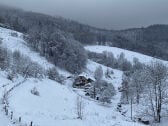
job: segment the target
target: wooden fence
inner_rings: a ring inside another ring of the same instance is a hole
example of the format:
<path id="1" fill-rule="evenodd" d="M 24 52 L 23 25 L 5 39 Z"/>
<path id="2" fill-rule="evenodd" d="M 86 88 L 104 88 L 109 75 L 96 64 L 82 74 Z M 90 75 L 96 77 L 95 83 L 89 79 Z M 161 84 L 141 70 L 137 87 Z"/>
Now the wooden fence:
<path id="1" fill-rule="evenodd" d="M 35 126 L 33 123 L 33 121 L 31 121 L 28 123 L 26 123 L 22 122 L 22 117 L 21 116 L 17 118 L 14 117 L 14 112 L 9 110 L 9 106 L 8 97 L 10 92 L 14 90 L 14 89 L 22 84 L 27 80 L 25 78 L 24 80 L 15 85 L 7 91 L 5 92 L 4 92 L 2 100 L 3 105 L 3 109 L 4 111 L 6 116 L 10 119 L 13 124 L 19 124 L 19 126 Z"/>

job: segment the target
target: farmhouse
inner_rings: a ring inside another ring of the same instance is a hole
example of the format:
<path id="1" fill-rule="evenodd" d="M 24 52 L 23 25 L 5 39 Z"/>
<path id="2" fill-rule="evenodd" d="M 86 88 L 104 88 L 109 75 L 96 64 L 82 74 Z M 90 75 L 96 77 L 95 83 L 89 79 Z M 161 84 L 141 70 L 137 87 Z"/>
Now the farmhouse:
<path id="1" fill-rule="evenodd" d="M 73 87 L 83 87 L 87 86 L 92 82 L 94 81 L 90 78 L 86 78 L 85 76 L 78 76 L 75 80 L 73 84 Z"/>

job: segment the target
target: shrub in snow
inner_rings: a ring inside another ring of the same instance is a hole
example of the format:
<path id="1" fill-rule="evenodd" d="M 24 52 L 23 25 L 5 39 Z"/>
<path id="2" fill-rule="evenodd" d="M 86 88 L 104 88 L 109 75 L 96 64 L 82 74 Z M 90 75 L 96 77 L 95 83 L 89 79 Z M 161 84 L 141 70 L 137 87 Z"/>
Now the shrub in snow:
<path id="1" fill-rule="evenodd" d="M 41 95 L 40 94 L 36 87 L 34 87 L 31 91 L 32 94 L 37 96 Z"/>
<path id="2" fill-rule="evenodd" d="M 31 61 L 32 60 L 28 61 L 27 61 L 26 65 L 28 66 L 25 66 L 23 70 L 26 70 L 24 71 L 23 72 L 23 76 L 27 77 L 42 78 L 43 78 L 44 71 L 42 67 L 40 66 L 38 66 L 40 65 L 36 63 Z"/>
<path id="3" fill-rule="evenodd" d="M 54 80 L 58 80 L 56 79 L 59 75 L 59 73 L 58 73 L 56 68 L 54 67 L 52 68 L 51 68 L 47 71 L 48 77 L 49 79 Z"/>
<path id="4" fill-rule="evenodd" d="M 7 50 L 1 47 L 0 48 L 0 67 L 3 71 L 4 70 L 8 67 L 9 63 L 8 59 L 9 60 L 8 58 L 8 54 Z"/>
<path id="5" fill-rule="evenodd" d="M 11 72 L 9 72 L 7 76 L 7 79 L 11 80 L 12 82 L 15 77 L 16 76 L 15 73 Z"/>
<path id="6" fill-rule="evenodd" d="M 93 82 L 91 87 L 87 90 L 87 92 L 90 96 L 90 97 L 98 100 L 102 102 L 110 103 L 111 101 L 112 96 L 114 96 L 116 92 L 115 93 L 115 89 L 114 87 L 111 83 L 107 83 L 106 81 L 101 80 L 99 81 Z"/>
<path id="7" fill-rule="evenodd" d="M 100 88 L 100 91 L 99 100 L 104 103 L 111 103 L 111 99 L 113 95 L 114 96 L 116 94 L 114 86 L 110 83 L 105 82 L 107 81 L 102 81 L 101 83 L 100 81 L 100 86 L 102 86 L 98 88 Z"/>
<path id="8" fill-rule="evenodd" d="M 9 77 L 10 81 L 12 78 L 10 77 L 14 75 L 10 75 L 12 74 L 16 75 L 19 74 L 24 77 L 32 77 L 36 78 L 43 77 L 44 73 L 44 72 L 43 68 L 38 65 L 38 63 L 34 62 L 28 57 L 23 55 L 18 51 L 16 51 L 12 52 L 4 48 L 1 48 L 0 46 L 0 67 L 1 69 L 11 71 L 11 73 L 9 73 Z"/>
<path id="9" fill-rule="evenodd" d="M 16 37 L 18 37 L 18 33 L 14 32 L 13 33 L 12 31 L 11 36 Z"/>
<path id="10" fill-rule="evenodd" d="M 94 73 L 94 78 L 98 81 L 102 79 L 103 75 L 103 70 L 101 66 L 100 66 L 98 67 L 97 67 Z"/>
<path id="11" fill-rule="evenodd" d="M 57 79 L 57 83 L 58 82 L 61 84 L 63 84 L 65 79 L 65 77 L 61 75 L 59 75 Z"/>
<path id="12" fill-rule="evenodd" d="M 47 72 L 49 80 L 50 79 L 58 82 L 62 84 L 65 79 L 63 76 L 59 75 L 59 73 L 58 73 L 56 68 L 54 67 L 52 68 L 50 68 Z"/>
<path id="13" fill-rule="evenodd" d="M 105 77 L 107 78 L 111 78 L 111 75 L 115 74 L 114 73 L 112 69 L 111 71 L 108 67 L 105 73 Z"/>
<path id="14" fill-rule="evenodd" d="M 131 62 L 130 62 L 125 58 L 125 54 L 123 53 L 121 53 L 118 57 L 117 61 L 118 65 L 118 68 L 123 71 L 128 71 L 132 69 L 132 65 Z"/>
<path id="15" fill-rule="evenodd" d="M 32 61 L 31 60 L 29 57 L 22 55 L 19 51 L 15 51 L 12 55 L 12 58 L 13 60 L 11 64 L 11 68 L 13 72 L 21 75 L 25 77 L 33 77 L 38 78 L 43 76 L 44 71 L 42 67 L 41 67 L 36 63 Z"/>
<path id="16" fill-rule="evenodd" d="M 111 103 L 111 99 L 112 95 L 111 93 L 113 93 L 108 90 L 109 89 L 105 89 L 105 90 L 101 92 L 99 100 L 104 103 Z"/>

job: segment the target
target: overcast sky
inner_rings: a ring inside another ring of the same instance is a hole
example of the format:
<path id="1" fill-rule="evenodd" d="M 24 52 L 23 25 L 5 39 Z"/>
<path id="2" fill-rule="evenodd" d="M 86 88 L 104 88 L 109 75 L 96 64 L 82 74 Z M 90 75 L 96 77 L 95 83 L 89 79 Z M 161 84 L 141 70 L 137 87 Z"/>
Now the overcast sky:
<path id="1" fill-rule="evenodd" d="M 102 28 L 115 29 L 121 29 L 146 26 L 152 24 L 168 24 L 168 0 L 0 0 L 0 3 L 21 8 L 26 10 L 35 11 L 48 14 L 61 16 L 94 26 Z"/>

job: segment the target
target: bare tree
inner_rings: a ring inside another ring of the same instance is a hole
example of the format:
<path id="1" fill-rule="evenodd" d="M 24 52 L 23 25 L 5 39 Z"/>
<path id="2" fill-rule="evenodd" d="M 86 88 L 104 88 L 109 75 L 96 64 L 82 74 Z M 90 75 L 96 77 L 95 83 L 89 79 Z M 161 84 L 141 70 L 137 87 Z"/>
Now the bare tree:
<path id="1" fill-rule="evenodd" d="M 144 80 L 144 75 L 142 70 L 136 70 L 133 74 L 131 78 L 130 82 L 129 86 L 130 84 L 129 89 L 130 87 L 130 92 L 133 92 L 130 94 L 134 95 L 131 97 L 136 97 L 136 103 L 139 104 L 140 100 L 140 96 L 143 90 Z"/>
<path id="2" fill-rule="evenodd" d="M 77 109 L 76 107 L 77 113 L 77 118 L 82 120 L 84 115 L 84 102 L 82 97 L 80 96 L 77 97 L 76 105 Z"/>
<path id="3" fill-rule="evenodd" d="M 113 87 L 112 83 L 109 83 L 103 80 L 101 80 L 99 81 L 93 82 L 92 85 L 87 91 L 90 95 L 91 98 L 98 100 L 101 102 L 106 103 L 111 103 L 111 99 L 116 93 L 114 86 Z"/>
<path id="4" fill-rule="evenodd" d="M 100 81 L 102 79 L 103 75 L 103 70 L 101 66 L 97 67 L 94 73 L 94 76 L 97 81 Z"/>
<path id="5" fill-rule="evenodd" d="M 133 64 L 132 68 L 135 72 L 135 70 L 139 70 L 143 69 L 144 64 L 139 61 L 139 59 L 134 57 L 133 60 Z"/>
<path id="6" fill-rule="evenodd" d="M 150 104 L 150 108 L 152 112 L 153 117 L 156 122 L 160 122 L 161 120 L 161 114 L 163 107 L 163 105 L 167 99 L 167 80 L 167 67 L 161 62 L 156 61 L 154 62 L 153 62 L 145 68 L 147 80 L 148 93 Z"/>
<path id="7" fill-rule="evenodd" d="M 105 77 L 107 78 L 111 78 L 111 75 L 115 74 L 114 73 L 112 69 L 111 71 L 108 67 L 105 73 Z"/>
<path id="8" fill-rule="evenodd" d="M 56 68 L 54 67 L 52 68 L 51 68 L 47 71 L 48 77 L 49 79 L 54 80 L 58 80 L 56 79 L 59 75 L 59 74 Z"/>
<path id="9" fill-rule="evenodd" d="M 122 77 L 122 91 L 121 102 L 125 104 L 128 104 L 129 102 L 130 88 L 130 84 L 129 86 L 130 80 L 130 76 L 128 72 L 125 72 Z"/>

